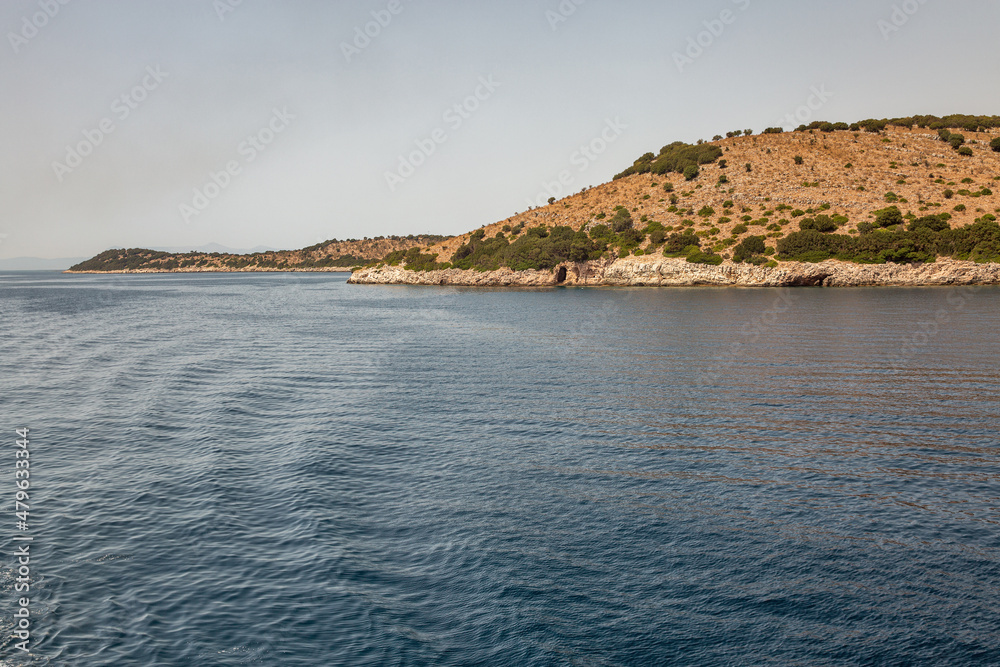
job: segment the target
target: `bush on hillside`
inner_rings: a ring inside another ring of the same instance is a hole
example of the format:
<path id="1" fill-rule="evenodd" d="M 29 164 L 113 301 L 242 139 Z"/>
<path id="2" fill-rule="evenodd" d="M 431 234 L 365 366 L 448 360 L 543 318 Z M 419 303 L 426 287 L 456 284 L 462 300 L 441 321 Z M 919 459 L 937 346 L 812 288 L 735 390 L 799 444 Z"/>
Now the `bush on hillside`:
<path id="1" fill-rule="evenodd" d="M 990 147 L 991 147 L 993 151 L 1000 152 L 1000 137 L 998 137 L 993 139 L 990 143 Z"/>
<path id="2" fill-rule="evenodd" d="M 623 207 L 619 207 L 616 211 L 614 216 L 609 220 L 608 224 L 613 232 L 620 233 L 634 227 L 634 222 L 629 211 Z"/>
<path id="3" fill-rule="evenodd" d="M 720 265 L 724 260 L 722 256 L 709 252 L 707 253 L 700 250 L 697 250 L 687 255 L 686 261 L 689 263 L 715 265 Z"/>
<path id="4" fill-rule="evenodd" d="M 663 251 L 664 256 L 679 256 L 685 253 L 686 249 L 692 247 L 700 247 L 701 243 L 701 239 L 691 231 L 677 232 L 671 234 L 667 239 Z"/>
<path id="5" fill-rule="evenodd" d="M 691 181 L 695 179 L 700 173 L 700 168 L 696 165 L 689 165 L 684 168 L 683 174 L 686 180 Z"/>
<path id="6" fill-rule="evenodd" d="M 675 173 L 684 173 L 688 167 L 713 163 L 722 156 L 723 152 L 721 148 L 713 144 L 690 145 L 683 142 L 674 142 L 662 148 L 657 156 L 647 153 L 641 157 L 628 169 L 617 175 L 616 179 L 633 174 L 650 173 L 658 174 Z"/>
<path id="7" fill-rule="evenodd" d="M 805 218 L 799 222 L 800 230 L 814 230 L 823 233 L 832 232 L 838 229 L 838 224 L 829 215 L 819 215 L 814 218 Z"/>
<path id="8" fill-rule="evenodd" d="M 765 236 L 748 236 L 735 247 L 733 253 L 733 262 L 741 263 L 754 257 L 763 255 L 766 251 L 765 240 Z"/>
<path id="9" fill-rule="evenodd" d="M 875 212 L 876 216 L 874 226 L 883 228 L 901 224 L 903 224 L 903 217 L 899 207 L 893 206 Z"/>
<path id="10" fill-rule="evenodd" d="M 913 232 L 922 229 L 927 229 L 934 232 L 940 232 L 950 228 L 946 216 L 950 217 L 948 213 L 943 215 L 930 215 L 919 218 L 911 222 L 907 227 L 907 231 Z"/>
<path id="11" fill-rule="evenodd" d="M 867 229 L 859 236 L 824 234 L 812 230 L 795 232 L 778 241 L 778 252 L 782 260 L 819 261 L 832 258 L 863 263 L 899 263 L 930 262 L 940 255 L 982 262 L 1000 262 L 1000 229 L 995 220 L 981 218 L 971 225 L 955 229 L 946 228 L 946 218 L 939 215 L 922 218 L 914 221 L 907 230 L 890 231 Z"/>
<path id="12" fill-rule="evenodd" d="M 459 247 L 452 258 L 452 265 L 461 269 L 474 269 L 482 271 L 495 270 L 503 266 L 518 270 L 544 270 L 551 269 L 566 261 L 581 262 L 600 258 L 606 246 L 581 231 L 577 232 L 567 226 L 558 226 L 551 228 L 541 226 L 529 229 L 527 233 L 510 243 L 503 237 L 473 240 Z M 611 230 L 606 226 L 599 225 L 609 235 Z"/>

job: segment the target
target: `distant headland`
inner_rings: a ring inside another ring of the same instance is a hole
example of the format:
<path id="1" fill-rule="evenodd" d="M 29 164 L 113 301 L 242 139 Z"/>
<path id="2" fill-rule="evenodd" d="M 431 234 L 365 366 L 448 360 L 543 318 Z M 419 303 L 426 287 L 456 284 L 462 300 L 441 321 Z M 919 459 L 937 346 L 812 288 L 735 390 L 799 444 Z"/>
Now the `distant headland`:
<path id="1" fill-rule="evenodd" d="M 245 254 L 206 252 L 173 253 L 144 249 L 116 249 L 105 251 L 95 257 L 72 266 L 66 273 L 164 273 L 171 272 L 186 273 L 209 272 L 349 272 L 354 268 L 377 261 L 392 253 L 439 242 L 448 237 L 431 235 L 414 235 L 405 237 L 397 236 L 344 240 L 333 239 L 300 250 L 268 251 Z"/>

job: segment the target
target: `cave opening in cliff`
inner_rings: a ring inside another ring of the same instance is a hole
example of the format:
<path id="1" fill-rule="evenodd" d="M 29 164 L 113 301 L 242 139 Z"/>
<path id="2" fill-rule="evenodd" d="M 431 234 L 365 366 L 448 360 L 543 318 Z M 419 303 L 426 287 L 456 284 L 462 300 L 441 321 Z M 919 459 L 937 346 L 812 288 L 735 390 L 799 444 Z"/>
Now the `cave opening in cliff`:
<path id="1" fill-rule="evenodd" d="M 564 266 L 562 266 L 557 269 L 556 274 L 556 283 L 561 284 L 565 282 L 567 278 L 567 268 Z"/>

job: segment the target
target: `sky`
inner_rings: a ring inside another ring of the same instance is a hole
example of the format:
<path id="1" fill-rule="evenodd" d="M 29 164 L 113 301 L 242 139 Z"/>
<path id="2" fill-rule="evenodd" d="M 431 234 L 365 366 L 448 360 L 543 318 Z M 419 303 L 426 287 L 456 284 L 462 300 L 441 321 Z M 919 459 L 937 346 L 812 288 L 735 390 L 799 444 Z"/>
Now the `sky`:
<path id="1" fill-rule="evenodd" d="M 616 0 L 507 0 L 500 2 L 404 0 L 4 0 L 0 6 L 0 257 L 88 257 L 118 247 L 193 248 L 215 243 L 234 248 L 296 249 L 326 240 L 421 233 L 458 234 L 510 216 L 547 199 L 608 181 L 642 154 L 677 140 L 692 142 L 734 130 L 796 125 L 815 120 L 844 121 L 923 114 L 999 114 L 1000 4 L 992 0 L 843 0 L 837 4 L 780 0 Z"/>

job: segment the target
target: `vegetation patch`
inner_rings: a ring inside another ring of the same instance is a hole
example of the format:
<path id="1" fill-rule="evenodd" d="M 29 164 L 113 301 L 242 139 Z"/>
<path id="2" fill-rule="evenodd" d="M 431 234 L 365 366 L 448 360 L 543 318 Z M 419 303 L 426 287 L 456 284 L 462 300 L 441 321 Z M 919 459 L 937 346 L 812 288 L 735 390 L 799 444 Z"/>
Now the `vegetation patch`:
<path id="1" fill-rule="evenodd" d="M 648 152 L 642 156 L 629 168 L 615 176 L 615 180 L 634 174 L 652 173 L 656 174 L 677 173 L 684 174 L 689 181 L 697 177 L 700 165 L 710 164 L 722 157 L 723 151 L 719 146 L 712 144 L 693 145 L 682 142 L 675 142 L 661 148 L 658 156 Z M 690 172 L 695 175 L 689 177 Z"/>
<path id="2" fill-rule="evenodd" d="M 1000 229 L 995 220 L 985 216 L 973 224 L 954 229 L 948 227 L 947 219 L 937 216 L 928 216 L 914 220 L 905 230 L 894 224 L 894 230 L 859 227 L 860 235 L 826 234 L 813 230 L 795 232 L 776 242 L 779 259 L 785 260 L 814 262 L 832 259 L 862 263 L 906 263 L 933 262 L 939 256 L 979 262 L 1000 262 Z"/>

